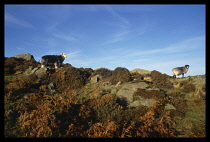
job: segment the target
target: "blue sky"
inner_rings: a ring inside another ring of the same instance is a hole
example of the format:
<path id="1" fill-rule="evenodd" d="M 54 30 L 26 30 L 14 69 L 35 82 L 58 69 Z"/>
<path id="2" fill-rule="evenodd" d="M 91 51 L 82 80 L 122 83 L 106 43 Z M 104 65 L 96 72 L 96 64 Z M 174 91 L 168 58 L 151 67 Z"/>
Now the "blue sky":
<path id="1" fill-rule="evenodd" d="M 4 16 L 5 20 L 5 56 L 9 57 L 25 53 L 29 53 L 33 55 L 37 61 L 41 60 L 41 56 L 46 55 L 58 55 L 61 53 L 66 53 L 68 57 L 63 63 L 70 63 L 75 67 L 94 68 L 92 69 L 103 67 L 113 70 L 117 67 L 124 67 L 130 70 L 137 68 L 145 69 L 150 71 L 155 70 L 171 75 L 172 68 L 189 64 L 190 68 L 186 76 L 191 75 L 196 75 L 205 74 L 205 46 L 205 30 L 206 24 L 205 5 L 144 5 L 140 4 L 138 5 L 5 5 L 5 11 Z"/>

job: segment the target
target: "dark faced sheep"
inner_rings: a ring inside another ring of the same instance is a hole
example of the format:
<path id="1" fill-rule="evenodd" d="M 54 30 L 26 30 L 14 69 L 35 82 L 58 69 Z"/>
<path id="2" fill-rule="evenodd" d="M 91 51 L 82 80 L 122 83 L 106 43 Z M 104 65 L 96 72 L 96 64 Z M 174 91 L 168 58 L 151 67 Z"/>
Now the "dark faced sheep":
<path id="1" fill-rule="evenodd" d="M 188 72 L 189 66 L 190 65 L 186 65 L 183 67 L 177 67 L 173 69 L 172 70 L 173 77 L 177 78 L 175 77 L 182 74 L 182 77 L 184 77 L 184 74 Z"/>
<path id="2" fill-rule="evenodd" d="M 43 67 L 49 65 L 54 65 L 56 70 L 63 62 L 66 57 L 67 59 L 67 55 L 64 53 L 60 53 L 60 55 L 48 55 L 42 56 L 41 67 Z"/>

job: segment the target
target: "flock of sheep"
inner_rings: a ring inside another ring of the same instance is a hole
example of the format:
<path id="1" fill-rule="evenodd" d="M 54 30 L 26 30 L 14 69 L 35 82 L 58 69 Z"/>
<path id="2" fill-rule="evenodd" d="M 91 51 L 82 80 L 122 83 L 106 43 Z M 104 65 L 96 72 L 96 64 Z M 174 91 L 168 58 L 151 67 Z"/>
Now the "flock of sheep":
<path id="1" fill-rule="evenodd" d="M 65 53 L 60 53 L 60 55 L 48 55 L 42 56 L 41 64 L 41 68 L 42 67 L 49 65 L 54 65 L 56 70 L 63 62 L 67 56 Z M 172 74 L 175 79 L 176 77 L 177 76 L 182 75 L 183 78 L 185 73 L 186 75 L 187 71 L 188 73 L 189 65 L 185 65 L 184 67 L 177 67 L 172 69 Z"/>

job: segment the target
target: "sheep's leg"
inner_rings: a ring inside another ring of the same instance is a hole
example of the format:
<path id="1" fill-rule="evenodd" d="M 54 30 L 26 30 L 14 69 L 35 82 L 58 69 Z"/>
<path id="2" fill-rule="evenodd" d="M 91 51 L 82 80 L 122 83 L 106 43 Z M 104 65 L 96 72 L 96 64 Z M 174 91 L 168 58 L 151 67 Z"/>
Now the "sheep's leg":
<path id="1" fill-rule="evenodd" d="M 184 73 L 183 72 L 182 77 L 184 77 Z"/>
<path id="2" fill-rule="evenodd" d="M 176 75 L 173 75 L 173 78 L 176 78 Z"/>
<path id="3" fill-rule="evenodd" d="M 45 67 L 44 66 L 44 59 L 42 59 L 41 64 L 41 68 Z"/>
<path id="4" fill-rule="evenodd" d="M 58 66 L 57 62 L 54 63 L 55 69 L 59 68 L 58 67 Z"/>

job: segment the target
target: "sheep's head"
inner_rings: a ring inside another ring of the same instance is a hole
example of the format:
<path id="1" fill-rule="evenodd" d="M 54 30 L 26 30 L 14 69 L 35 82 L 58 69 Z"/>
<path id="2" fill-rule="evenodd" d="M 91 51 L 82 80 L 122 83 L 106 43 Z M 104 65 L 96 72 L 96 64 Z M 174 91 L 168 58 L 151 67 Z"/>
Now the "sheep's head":
<path id="1" fill-rule="evenodd" d="M 189 65 L 185 65 L 185 66 L 188 70 L 189 66 Z"/>
<path id="2" fill-rule="evenodd" d="M 65 58 L 67 58 L 67 55 L 65 53 L 61 53 L 59 54 Z"/>

